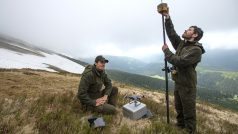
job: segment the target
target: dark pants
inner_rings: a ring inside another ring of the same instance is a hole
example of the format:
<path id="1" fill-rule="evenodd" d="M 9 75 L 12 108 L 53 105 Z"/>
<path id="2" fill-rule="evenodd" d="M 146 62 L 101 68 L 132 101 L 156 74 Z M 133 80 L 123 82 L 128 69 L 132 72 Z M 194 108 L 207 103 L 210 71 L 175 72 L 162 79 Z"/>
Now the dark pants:
<path id="1" fill-rule="evenodd" d="M 177 126 L 181 128 L 185 128 L 189 133 L 195 133 L 196 129 L 196 88 L 191 88 L 187 87 L 177 84 L 175 84 L 174 98 L 175 102 L 175 107 L 177 114 Z"/>
<path id="2" fill-rule="evenodd" d="M 112 87 L 112 91 L 111 93 L 108 97 L 108 102 L 102 105 L 98 106 L 87 106 L 87 108 L 86 109 L 91 111 L 105 114 L 115 114 L 116 112 L 117 99 L 118 93 L 118 88 L 116 87 Z M 102 91 L 102 95 L 100 96 L 104 96 L 104 91 Z"/>

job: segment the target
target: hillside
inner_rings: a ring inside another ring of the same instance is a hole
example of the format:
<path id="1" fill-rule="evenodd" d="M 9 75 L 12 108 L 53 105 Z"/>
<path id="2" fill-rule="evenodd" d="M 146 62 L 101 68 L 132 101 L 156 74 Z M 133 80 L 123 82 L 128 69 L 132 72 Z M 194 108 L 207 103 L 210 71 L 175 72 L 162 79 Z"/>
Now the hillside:
<path id="1" fill-rule="evenodd" d="M 171 124 L 167 125 L 165 122 L 165 114 L 164 95 L 162 92 L 143 90 L 143 89 L 114 81 L 113 84 L 119 87 L 120 94 L 118 107 L 119 113 L 114 116 L 103 116 L 106 122 L 106 127 L 102 130 L 94 130 L 90 128 L 87 122 L 87 118 L 93 115 L 102 116 L 91 112 L 84 113 L 81 109 L 80 103 L 78 101 L 75 97 L 80 79 L 80 75 L 78 75 L 67 73 L 58 73 L 36 70 L 23 69 L 18 70 L 0 69 L 0 121 L 0 133 L 45 133 L 43 134 L 52 133 L 123 133 L 160 133 L 183 134 L 184 132 L 174 127 L 175 115 L 172 95 L 170 98 L 170 104 Z M 198 134 L 204 134 L 213 133 L 220 134 L 224 133 L 235 134 L 238 130 L 238 113 L 206 103 L 199 101 L 197 104 L 197 118 Z M 155 116 L 151 119 L 143 119 L 136 121 L 130 120 L 122 116 L 121 109 L 122 106 L 125 102 L 123 98 L 125 94 L 131 94 L 133 93 L 146 95 L 143 101 L 151 110 Z"/>
<path id="2" fill-rule="evenodd" d="M 147 76 L 136 74 L 129 73 L 116 70 L 106 70 L 107 73 L 111 78 L 112 79 L 126 84 L 133 85 L 143 88 L 146 88 L 154 90 L 165 90 L 165 81 L 160 79 Z M 172 81 L 169 81 L 169 90 L 173 91 L 174 87 L 174 85 Z"/>
<path id="3" fill-rule="evenodd" d="M 238 93 L 238 82 L 237 84 L 238 76 L 238 72 L 234 71 L 230 71 L 212 70 L 204 68 L 199 67 L 197 70 L 198 70 L 198 95 L 201 99 L 217 104 L 236 110 L 238 110 L 238 101 L 237 97 Z"/>

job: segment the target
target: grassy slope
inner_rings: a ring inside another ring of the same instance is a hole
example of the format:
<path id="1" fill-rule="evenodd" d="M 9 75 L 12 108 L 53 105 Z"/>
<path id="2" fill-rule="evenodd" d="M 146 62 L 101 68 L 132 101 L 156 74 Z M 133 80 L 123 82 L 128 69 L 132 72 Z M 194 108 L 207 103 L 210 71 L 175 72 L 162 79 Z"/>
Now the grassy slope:
<path id="1" fill-rule="evenodd" d="M 170 97 L 170 103 L 171 125 L 167 125 L 165 122 L 165 117 L 164 94 L 154 91 L 143 90 L 137 87 L 130 86 L 116 82 L 113 84 L 119 87 L 120 92 L 118 108 L 118 114 L 114 116 L 99 115 L 95 113 L 85 112 L 82 111 L 80 104 L 75 97 L 80 77 L 79 75 L 64 73 L 51 73 L 44 71 L 29 70 L 23 69 L 25 70 L 0 70 L 0 129 L 0 133 L 67 133 L 97 133 L 99 132 L 108 133 L 169 133 L 175 134 L 186 133 L 185 132 L 174 127 L 175 119 L 174 105 L 172 97 Z M 238 131 L 238 113 L 223 109 L 210 106 L 203 102 L 201 102 L 197 105 L 198 129 L 198 133 L 234 133 Z M 137 94 L 143 94 L 146 96 L 143 100 L 155 115 L 152 119 L 144 119 L 136 121 L 133 121 L 123 117 L 121 111 L 121 107 L 125 102 L 123 98 L 124 94 L 131 94 L 134 92 Z M 107 125 L 103 130 L 95 130 L 90 128 L 87 122 L 87 118 L 92 115 L 103 116 Z"/>
<path id="2" fill-rule="evenodd" d="M 209 78 L 205 79 L 205 80 L 209 81 L 210 85 L 210 89 L 209 87 L 204 87 L 214 91 L 214 89 L 215 89 L 222 94 L 223 94 L 224 98 L 219 98 L 222 100 L 224 100 L 225 98 L 224 104 L 218 103 L 224 106 L 232 108 L 236 110 L 238 110 L 237 104 L 238 101 L 236 97 L 234 97 L 238 95 L 237 85 L 238 86 L 237 82 L 238 78 L 238 72 L 234 71 L 216 70 L 211 70 L 200 67 L 199 66 L 198 71 L 200 75 L 205 75 L 202 77 L 209 75 Z M 211 77 L 212 75 L 213 77 L 213 78 Z M 208 86 L 207 84 L 206 86 Z M 210 81 L 211 80 L 213 81 Z M 227 103 L 229 104 L 226 104 Z M 229 106 L 230 105 L 232 106 Z"/>
<path id="3" fill-rule="evenodd" d="M 207 72 L 222 73 L 223 75 L 223 76 L 231 79 L 236 78 L 234 79 L 238 78 L 238 72 L 234 71 L 221 70 L 217 69 L 218 70 L 214 69 L 208 69 L 204 67 L 199 67 L 198 66 L 197 71 L 203 73 L 203 72 Z"/>

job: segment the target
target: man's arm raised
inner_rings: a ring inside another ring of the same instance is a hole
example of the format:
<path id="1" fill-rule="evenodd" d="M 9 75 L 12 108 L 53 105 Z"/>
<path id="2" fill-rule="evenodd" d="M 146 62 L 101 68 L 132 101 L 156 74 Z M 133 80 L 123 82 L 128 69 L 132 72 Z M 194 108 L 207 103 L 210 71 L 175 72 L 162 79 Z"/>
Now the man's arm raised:
<path id="1" fill-rule="evenodd" d="M 170 17 L 169 13 L 169 9 L 168 7 L 164 8 L 162 7 L 166 5 L 167 7 L 167 4 L 161 4 L 157 6 L 158 10 L 158 11 L 161 15 L 165 16 L 165 26 L 167 35 L 173 46 L 175 50 L 177 50 L 179 43 L 182 41 L 180 37 L 176 32 L 174 28 L 174 26 Z M 160 11 L 160 9 L 166 9 L 168 10 L 164 10 Z"/>

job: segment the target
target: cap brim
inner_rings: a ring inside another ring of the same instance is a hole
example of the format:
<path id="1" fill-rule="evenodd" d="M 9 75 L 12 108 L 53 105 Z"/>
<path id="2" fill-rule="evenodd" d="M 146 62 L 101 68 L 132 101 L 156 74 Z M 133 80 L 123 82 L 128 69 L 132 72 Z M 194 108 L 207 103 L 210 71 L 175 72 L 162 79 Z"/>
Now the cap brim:
<path id="1" fill-rule="evenodd" d="M 100 59 L 102 60 L 98 60 L 102 62 L 108 63 L 109 61 L 105 59 Z M 96 62 L 96 61 L 95 60 L 95 62 Z"/>
<path id="2" fill-rule="evenodd" d="M 104 60 L 106 64 L 107 63 L 110 62 L 106 59 Z"/>

